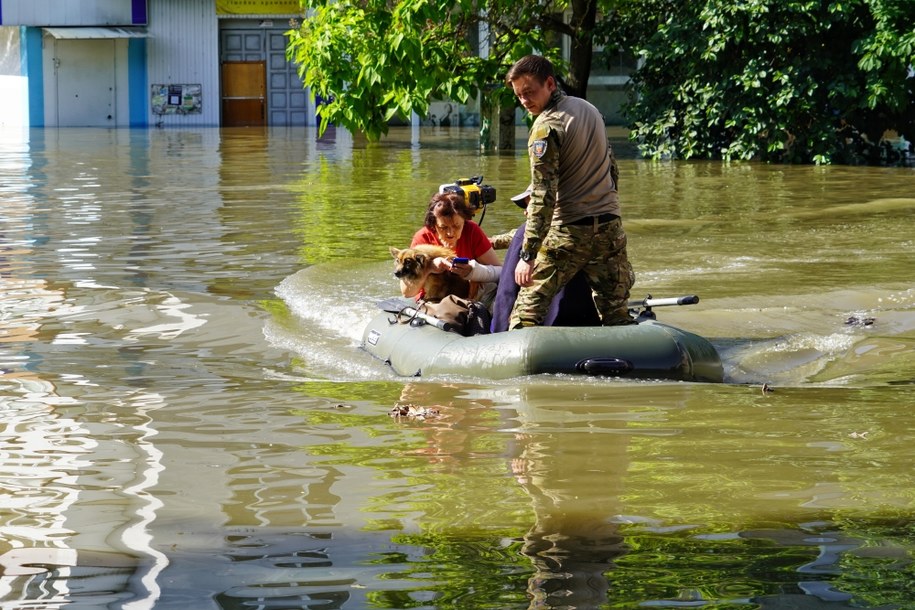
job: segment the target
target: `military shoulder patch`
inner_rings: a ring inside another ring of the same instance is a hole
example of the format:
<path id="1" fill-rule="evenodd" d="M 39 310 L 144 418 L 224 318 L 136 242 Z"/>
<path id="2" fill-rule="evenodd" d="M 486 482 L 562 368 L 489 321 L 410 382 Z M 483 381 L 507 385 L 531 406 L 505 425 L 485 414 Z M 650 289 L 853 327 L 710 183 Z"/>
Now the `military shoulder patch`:
<path id="1" fill-rule="evenodd" d="M 531 143 L 531 151 L 537 158 L 541 158 L 545 153 L 547 149 L 547 140 L 536 140 Z"/>
<path id="2" fill-rule="evenodd" d="M 546 139 L 550 133 L 550 129 L 548 125 L 543 123 L 536 123 L 532 128 L 530 136 L 530 140 Z"/>

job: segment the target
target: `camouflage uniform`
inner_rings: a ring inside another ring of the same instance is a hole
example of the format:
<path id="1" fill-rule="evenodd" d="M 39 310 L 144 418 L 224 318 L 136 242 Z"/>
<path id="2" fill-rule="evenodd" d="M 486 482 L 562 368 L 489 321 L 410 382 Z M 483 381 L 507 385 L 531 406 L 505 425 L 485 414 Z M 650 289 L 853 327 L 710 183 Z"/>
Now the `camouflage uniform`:
<path id="1" fill-rule="evenodd" d="M 603 325 L 632 324 L 633 320 L 628 313 L 629 292 L 635 278 L 626 253 L 626 236 L 622 226 L 616 183 L 616 169 L 606 136 L 603 120 L 598 111 L 584 100 L 568 97 L 558 90 L 553 93 L 549 105 L 535 120 L 529 138 L 529 149 L 533 190 L 527 210 L 528 214 L 523 250 L 533 256 L 532 286 L 521 287 L 508 326 L 514 328 L 542 324 L 553 297 L 578 271 L 584 271 Z"/>
<path id="2" fill-rule="evenodd" d="M 508 232 L 489 237 L 492 244 L 493 249 L 498 250 L 504 250 L 508 248 L 512 241 L 517 231 L 517 228 Z"/>
<path id="3" fill-rule="evenodd" d="M 631 324 L 632 320 L 628 313 L 628 302 L 634 278 L 632 269 L 626 254 L 626 237 L 619 219 L 597 226 L 559 226 L 550 230 L 537 257 L 532 277 L 533 285 L 520 289 L 511 317 L 510 328 L 542 324 L 553 297 L 579 270 L 583 271 L 590 286 L 595 304 L 603 325 Z"/>

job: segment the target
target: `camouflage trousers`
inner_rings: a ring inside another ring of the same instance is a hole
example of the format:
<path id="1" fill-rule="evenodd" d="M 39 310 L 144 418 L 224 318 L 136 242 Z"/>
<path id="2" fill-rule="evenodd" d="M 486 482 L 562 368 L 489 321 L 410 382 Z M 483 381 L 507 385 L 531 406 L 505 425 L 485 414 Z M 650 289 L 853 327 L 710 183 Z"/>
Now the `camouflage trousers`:
<path id="1" fill-rule="evenodd" d="M 591 288 L 594 303 L 603 325 L 620 325 L 634 323 L 628 311 L 630 289 L 634 283 L 634 274 L 626 252 L 627 239 L 620 218 L 598 225 L 564 225 L 551 227 L 535 260 L 531 286 L 521 288 L 514 305 L 509 323 L 509 329 L 542 324 L 553 298 L 578 271 L 583 271 Z"/>

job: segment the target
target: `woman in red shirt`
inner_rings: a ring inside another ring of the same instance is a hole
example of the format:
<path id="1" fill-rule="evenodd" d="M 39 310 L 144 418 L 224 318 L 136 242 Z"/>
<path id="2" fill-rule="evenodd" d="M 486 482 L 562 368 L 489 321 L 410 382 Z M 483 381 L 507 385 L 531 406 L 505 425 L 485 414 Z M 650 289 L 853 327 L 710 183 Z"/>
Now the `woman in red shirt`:
<path id="1" fill-rule="evenodd" d="M 452 192 L 434 194 L 427 209 L 423 227 L 416 232 L 411 243 L 411 247 L 421 244 L 429 244 L 442 246 L 452 249 L 458 257 L 468 258 L 468 263 L 456 263 L 444 258 L 436 258 L 434 264 L 438 272 L 448 272 L 455 273 L 465 279 L 482 284 L 478 299 L 489 305 L 501 271 L 502 261 L 493 248 L 489 239 L 477 223 L 472 220 L 473 214 L 466 204 L 462 195 Z"/>

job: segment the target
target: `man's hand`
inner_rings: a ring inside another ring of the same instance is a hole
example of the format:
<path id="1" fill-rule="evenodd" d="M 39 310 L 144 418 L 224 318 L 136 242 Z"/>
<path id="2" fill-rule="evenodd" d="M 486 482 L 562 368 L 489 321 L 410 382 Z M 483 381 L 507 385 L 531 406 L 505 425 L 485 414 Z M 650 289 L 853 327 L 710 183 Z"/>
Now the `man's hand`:
<path id="1" fill-rule="evenodd" d="M 515 268 L 514 277 L 517 284 L 522 287 L 530 286 L 532 283 L 532 273 L 534 265 L 534 262 L 528 262 L 521 260 L 519 260 Z"/>

